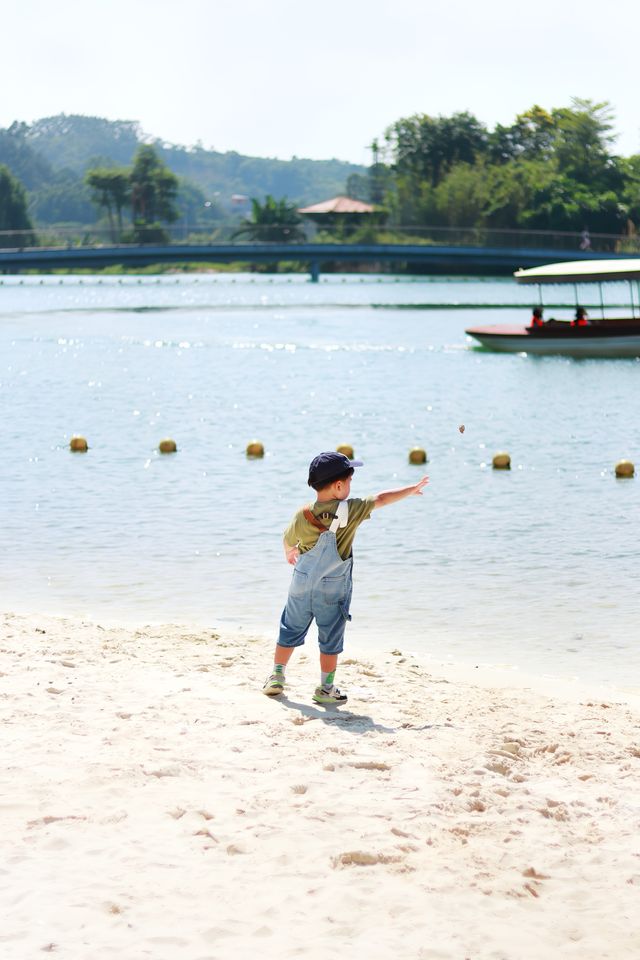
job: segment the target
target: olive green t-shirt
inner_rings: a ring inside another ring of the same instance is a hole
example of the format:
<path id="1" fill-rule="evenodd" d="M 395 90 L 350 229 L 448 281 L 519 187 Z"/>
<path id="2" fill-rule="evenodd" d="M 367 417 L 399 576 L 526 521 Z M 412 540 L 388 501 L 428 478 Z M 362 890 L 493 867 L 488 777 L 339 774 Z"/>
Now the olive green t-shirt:
<path id="1" fill-rule="evenodd" d="M 284 540 L 291 546 L 298 545 L 301 555 L 313 548 L 322 532 L 304 517 L 304 509 L 310 509 L 317 519 L 328 528 L 335 517 L 337 508 L 340 501 L 333 499 L 321 503 L 317 501 L 298 511 L 284 533 Z M 375 496 L 369 496 L 363 499 L 354 498 L 347 501 L 349 508 L 347 526 L 338 528 L 336 535 L 337 549 L 343 560 L 351 556 L 353 542 L 357 528 L 364 520 L 369 519 L 375 505 Z"/>

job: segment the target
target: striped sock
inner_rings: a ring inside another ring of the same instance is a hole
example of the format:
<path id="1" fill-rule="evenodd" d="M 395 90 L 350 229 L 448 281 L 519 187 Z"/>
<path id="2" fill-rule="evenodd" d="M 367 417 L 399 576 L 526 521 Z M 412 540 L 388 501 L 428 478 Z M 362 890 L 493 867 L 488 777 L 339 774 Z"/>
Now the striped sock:
<path id="1" fill-rule="evenodd" d="M 274 662 L 274 667 L 273 672 L 276 674 L 281 675 L 284 679 L 285 671 L 285 666 L 281 664 L 275 663 Z"/>
<path id="2" fill-rule="evenodd" d="M 321 671 L 321 685 L 326 692 L 330 691 L 334 683 L 335 671 L 327 672 Z"/>

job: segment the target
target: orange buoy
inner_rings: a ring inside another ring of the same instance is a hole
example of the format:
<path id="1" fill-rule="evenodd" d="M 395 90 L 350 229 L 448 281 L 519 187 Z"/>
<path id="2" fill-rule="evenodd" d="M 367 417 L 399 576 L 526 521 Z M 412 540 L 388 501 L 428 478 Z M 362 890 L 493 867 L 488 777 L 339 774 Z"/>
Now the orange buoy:
<path id="1" fill-rule="evenodd" d="M 174 440 L 170 438 L 165 438 L 160 441 L 158 448 L 160 453 L 167 454 L 173 453 L 177 452 L 177 446 Z"/>
<path id="2" fill-rule="evenodd" d="M 264 457 L 264 447 L 262 443 L 258 441 L 251 441 L 246 448 L 246 456 L 249 458 L 260 458 Z"/>
<path id="3" fill-rule="evenodd" d="M 492 462 L 493 469 L 509 470 L 511 467 L 511 460 L 510 455 L 506 452 L 499 452 L 494 455 Z"/>
<path id="4" fill-rule="evenodd" d="M 336 447 L 336 452 L 340 453 L 344 455 L 350 459 L 354 459 L 354 449 L 352 445 L 348 444 L 341 444 Z"/>
<path id="5" fill-rule="evenodd" d="M 69 445 L 70 450 L 73 452 L 86 452 L 88 449 L 88 444 L 86 438 L 78 435 L 75 435 L 71 437 Z"/>
<path id="6" fill-rule="evenodd" d="M 412 464 L 422 464 L 426 463 L 428 458 L 427 453 L 425 449 L 420 447 L 413 447 L 409 453 L 409 462 Z"/>
<path id="7" fill-rule="evenodd" d="M 624 459 L 617 462 L 615 466 L 615 475 L 619 478 L 630 478 L 634 476 L 635 468 L 633 462 Z"/>

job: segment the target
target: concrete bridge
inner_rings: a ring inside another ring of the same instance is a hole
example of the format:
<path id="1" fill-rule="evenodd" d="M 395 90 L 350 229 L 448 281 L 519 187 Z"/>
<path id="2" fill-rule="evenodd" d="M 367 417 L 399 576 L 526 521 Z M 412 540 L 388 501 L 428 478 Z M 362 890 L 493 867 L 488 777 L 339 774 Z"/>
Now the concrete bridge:
<path id="1" fill-rule="evenodd" d="M 164 263 L 244 263 L 253 264 L 302 263 L 308 267 L 312 281 L 317 281 L 321 271 L 329 266 L 356 271 L 364 266 L 375 269 L 376 265 L 396 267 L 410 272 L 412 268 L 427 274 L 509 276 L 517 269 L 570 260 L 610 259 L 638 256 L 633 254 L 616 254 L 564 249 L 412 244 L 225 243 L 219 244 L 186 244 L 146 245 L 31 247 L 16 249 L 0 248 L 0 272 L 12 274 L 27 270 L 36 271 L 87 269 L 100 270 L 107 266 L 122 265 L 131 269 Z"/>

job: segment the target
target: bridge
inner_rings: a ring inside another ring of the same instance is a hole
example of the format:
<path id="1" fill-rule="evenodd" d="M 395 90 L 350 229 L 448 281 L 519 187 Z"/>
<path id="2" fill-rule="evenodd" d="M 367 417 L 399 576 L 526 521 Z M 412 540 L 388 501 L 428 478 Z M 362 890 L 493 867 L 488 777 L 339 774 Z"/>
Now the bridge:
<path id="1" fill-rule="evenodd" d="M 106 267 L 121 265 L 133 270 L 155 264 L 180 263 L 224 264 L 233 263 L 261 264 L 298 263 L 305 265 L 313 281 L 317 281 L 323 269 L 339 270 L 386 267 L 429 274 L 496 276 L 513 274 L 514 270 L 569 260 L 586 260 L 637 257 L 637 253 L 628 254 L 523 246 L 467 246 L 463 245 L 398 243 L 390 244 L 241 242 L 225 243 L 132 244 L 46 247 L 0 248 L 0 272 L 12 274 L 24 271 L 40 271 L 86 269 L 99 271 Z"/>

